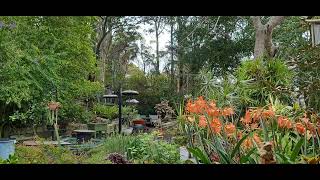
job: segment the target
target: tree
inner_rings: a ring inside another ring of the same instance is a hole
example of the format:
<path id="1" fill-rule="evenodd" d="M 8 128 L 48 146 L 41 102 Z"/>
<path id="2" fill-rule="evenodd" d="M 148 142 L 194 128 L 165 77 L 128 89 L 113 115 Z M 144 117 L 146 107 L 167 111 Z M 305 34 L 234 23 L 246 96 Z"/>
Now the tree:
<path id="1" fill-rule="evenodd" d="M 151 33 L 155 32 L 156 46 L 156 55 L 155 70 L 157 74 L 160 74 L 160 61 L 159 44 L 159 38 L 160 34 L 164 31 L 166 23 L 165 20 L 167 19 L 163 16 L 146 16 L 148 17 L 144 17 L 145 22 L 146 22 L 154 26 L 154 28 L 150 29 L 149 30 L 150 34 Z"/>
<path id="2" fill-rule="evenodd" d="M 254 56 L 256 59 L 264 55 L 266 55 L 269 57 L 274 57 L 276 53 L 277 49 L 277 47 L 273 44 L 272 39 L 272 35 L 274 28 L 281 24 L 282 22 L 285 18 L 285 16 L 271 16 L 267 23 L 263 24 L 260 16 L 253 16 L 251 17 L 255 30 L 255 41 L 254 52 Z"/>
<path id="3" fill-rule="evenodd" d="M 151 47 L 147 45 L 146 44 L 144 40 L 141 40 L 140 43 L 140 58 L 142 62 L 142 65 L 144 74 L 146 74 L 146 68 L 154 61 L 152 56 L 151 53 Z"/>
<path id="4" fill-rule="evenodd" d="M 71 119 L 86 120 L 90 118 L 83 105 L 88 98 L 94 97 L 101 89 L 101 84 L 87 80 L 89 74 L 96 71 L 95 63 L 96 61 L 94 49 L 94 26 L 96 22 L 96 18 L 83 16 L 79 17 L 32 16 L 20 17 L 1 17 L 1 21 L 7 24 L 14 21 L 17 27 L 9 31 L 0 28 L 0 57 L 1 61 L 0 72 L 0 121 L 2 125 L 36 125 L 46 123 L 47 103 L 52 100 L 58 100 L 63 106 L 59 114 L 59 119 L 61 123 Z"/>

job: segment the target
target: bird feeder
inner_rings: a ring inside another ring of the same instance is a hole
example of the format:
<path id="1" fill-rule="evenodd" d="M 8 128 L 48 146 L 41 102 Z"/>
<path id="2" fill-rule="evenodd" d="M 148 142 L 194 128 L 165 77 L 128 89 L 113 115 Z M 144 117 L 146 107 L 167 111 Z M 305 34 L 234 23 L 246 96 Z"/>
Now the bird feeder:
<path id="1" fill-rule="evenodd" d="M 312 46 L 314 47 L 320 44 L 320 19 L 306 19 L 307 20 L 304 20 L 310 24 L 311 36 L 312 42 Z"/>

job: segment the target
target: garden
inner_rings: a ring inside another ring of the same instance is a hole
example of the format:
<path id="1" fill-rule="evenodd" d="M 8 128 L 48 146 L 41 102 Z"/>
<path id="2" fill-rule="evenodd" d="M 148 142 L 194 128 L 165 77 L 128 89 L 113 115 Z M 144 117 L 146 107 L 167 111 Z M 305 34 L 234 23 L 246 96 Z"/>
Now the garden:
<path id="1" fill-rule="evenodd" d="M 58 16 L 0 16 L 0 164 L 320 164 L 320 106 L 319 102 L 320 82 L 320 55 L 319 16 Z"/>

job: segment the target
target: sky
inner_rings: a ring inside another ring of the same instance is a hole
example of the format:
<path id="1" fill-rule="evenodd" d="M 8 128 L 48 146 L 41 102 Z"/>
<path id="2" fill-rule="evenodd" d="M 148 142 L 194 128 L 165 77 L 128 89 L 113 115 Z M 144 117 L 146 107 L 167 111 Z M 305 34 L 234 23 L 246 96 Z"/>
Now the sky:
<path id="1" fill-rule="evenodd" d="M 151 25 L 146 24 L 148 25 L 141 25 L 139 29 L 138 28 L 138 32 L 140 32 L 142 36 L 145 41 L 146 45 L 151 47 L 152 49 L 152 53 L 155 54 L 156 47 L 155 38 L 155 33 L 144 32 L 148 29 L 154 27 Z M 166 50 L 166 46 L 170 44 L 170 34 L 167 27 L 167 29 L 162 32 L 159 36 L 159 51 L 163 51 Z M 143 66 L 142 61 L 140 55 L 138 55 L 138 57 L 132 62 L 140 68 L 143 69 Z M 167 62 L 166 58 L 162 58 L 161 60 L 160 58 L 160 71 L 162 71 L 164 67 Z M 140 44 L 139 42 L 139 46 L 140 48 Z M 151 69 L 147 69 L 147 71 L 149 70 Z"/>

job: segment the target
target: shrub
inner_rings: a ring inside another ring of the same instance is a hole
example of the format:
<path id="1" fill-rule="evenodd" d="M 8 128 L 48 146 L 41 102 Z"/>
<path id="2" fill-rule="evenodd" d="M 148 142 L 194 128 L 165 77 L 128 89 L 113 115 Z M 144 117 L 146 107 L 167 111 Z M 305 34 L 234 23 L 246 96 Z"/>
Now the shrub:
<path id="1" fill-rule="evenodd" d="M 102 104 L 96 104 L 93 109 L 93 110 L 96 114 L 97 115 L 101 117 L 106 118 L 111 120 L 117 118 L 119 114 L 119 110 L 118 106 L 114 105 L 113 106 L 109 106 Z M 123 117 L 125 117 L 129 119 L 133 119 L 137 117 L 138 113 L 136 109 L 134 107 L 130 106 L 123 106 L 122 109 L 122 113 Z"/>
<path id="2" fill-rule="evenodd" d="M 93 110 L 98 116 L 112 120 L 113 119 L 117 118 L 118 116 L 118 107 L 114 105 L 115 106 L 108 106 L 101 104 L 96 104 L 93 109 Z"/>
<path id="3" fill-rule="evenodd" d="M 175 164 L 180 162 L 180 154 L 177 145 L 168 143 L 166 141 L 160 140 L 155 139 L 155 134 L 141 134 L 143 135 L 138 135 L 130 144 L 128 150 L 128 158 L 133 161 L 137 163 L 146 163 L 167 164 Z"/>
<path id="4" fill-rule="evenodd" d="M 248 61 L 243 62 L 236 72 L 237 84 L 238 88 L 236 88 L 240 103 L 245 107 L 249 106 L 263 106 L 269 103 L 269 94 L 278 99 L 284 103 L 291 103 L 291 91 L 293 83 L 293 74 L 282 60 L 278 59 L 269 59 L 265 60 L 261 59 L 256 60 Z"/>
<path id="5" fill-rule="evenodd" d="M 105 160 L 108 154 L 113 153 L 118 153 L 124 155 L 126 154 L 127 150 L 129 147 L 130 142 L 136 137 L 132 136 L 126 136 L 118 135 L 114 135 L 109 137 L 105 140 L 105 141 L 102 146 L 96 148 L 88 152 L 88 156 L 90 156 L 83 162 L 91 164 L 109 164 L 110 162 L 106 160 Z"/>
<path id="6" fill-rule="evenodd" d="M 50 145 L 28 146 L 18 145 L 16 149 L 15 155 L 18 160 L 17 164 L 73 164 L 80 163 L 82 157 L 74 155 L 71 151 L 67 149 L 62 147 L 58 147 Z"/>

